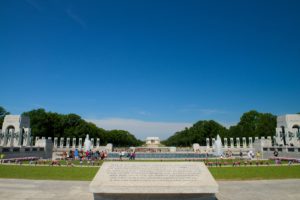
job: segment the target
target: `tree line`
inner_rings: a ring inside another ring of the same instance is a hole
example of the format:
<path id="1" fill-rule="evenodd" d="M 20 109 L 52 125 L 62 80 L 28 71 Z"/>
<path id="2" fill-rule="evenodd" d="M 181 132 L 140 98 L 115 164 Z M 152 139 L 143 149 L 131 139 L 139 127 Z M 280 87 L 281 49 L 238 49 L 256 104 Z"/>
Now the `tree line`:
<path id="1" fill-rule="evenodd" d="M 87 133 L 92 138 L 100 138 L 101 146 L 111 142 L 115 146 L 120 146 L 124 147 L 129 146 L 140 146 L 143 142 L 127 131 L 123 130 L 105 130 L 96 126 L 95 124 L 86 121 L 79 116 L 75 114 L 60 114 L 53 112 L 48 112 L 43 109 L 36 109 L 28 112 L 24 112 L 23 115 L 30 117 L 31 135 L 34 137 L 56 137 L 85 138 Z M 0 124 L 2 128 L 3 119 L 5 115 L 10 114 L 2 107 L 0 107 Z"/>
<path id="2" fill-rule="evenodd" d="M 226 138 L 234 137 L 232 138 L 241 137 L 253 137 L 270 136 L 274 136 L 275 134 L 276 123 L 277 117 L 270 113 L 261 113 L 254 110 L 245 113 L 241 116 L 240 120 L 237 125 L 227 128 L 216 122 L 212 120 L 205 120 L 196 122 L 193 126 L 177 132 L 163 142 L 165 145 L 172 146 L 190 146 L 194 143 L 198 143 L 201 145 L 206 145 L 206 138 L 215 138 L 219 134 L 221 138 L 228 137 Z"/>
<path id="3" fill-rule="evenodd" d="M 36 109 L 28 112 L 24 112 L 23 115 L 30 116 L 32 136 L 47 137 L 68 137 L 85 138 L 86 134 L 89 134 L 90 138 L 101 138 L 101 144 L 113 143 L 114 146 L 120 146 L 124 147 L 129 146 L 138 146 L 144 143 L 126 130 L 105 130 L 96 126 L 96 125 L 90 122 L 87 122 L 79 116 L 75 114 L 60 114 L 53 112 L 48 112 L 43 109 Z M 213 120 L 202 120 L 197 122 L 191 127 L 175 133 L 164 141 L 161 142 L 168 146 L 190 146 L 194 143 L 198 143 L 201 145 L 206 145 L 206 138 L 215 138 L 219 134 L 223 138 L 250 137 L 273 136 L 275 135 L 276 122 L 277 116 L 270 113 L 261 113 L 255 110 L 251 110 L 242 115 L 238 124 L 227 128 Z M 10 113 L 0 106 L 0 126 L 2 127 L 4 116 Z"/>

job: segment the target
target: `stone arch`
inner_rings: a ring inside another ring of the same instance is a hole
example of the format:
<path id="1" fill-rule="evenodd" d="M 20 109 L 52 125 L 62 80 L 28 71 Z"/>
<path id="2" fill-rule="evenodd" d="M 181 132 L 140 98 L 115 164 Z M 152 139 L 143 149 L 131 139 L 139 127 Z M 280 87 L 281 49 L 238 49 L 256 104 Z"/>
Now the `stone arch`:
<path id="1" fill-rule="evenodd" d="M 299 133 L 300 131 L 300 125 L 296 124 L 292 126 L 293 129 L 297 129 L 297 133 Z"/>

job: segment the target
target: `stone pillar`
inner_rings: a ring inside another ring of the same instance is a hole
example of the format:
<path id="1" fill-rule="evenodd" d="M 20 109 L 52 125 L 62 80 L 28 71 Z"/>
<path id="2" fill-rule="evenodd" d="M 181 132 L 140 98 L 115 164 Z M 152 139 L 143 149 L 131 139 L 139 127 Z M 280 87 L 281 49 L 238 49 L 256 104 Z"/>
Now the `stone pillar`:
<path id="1" fill-rule="evenodd" d="M 15 139 L 16 139 L 18 133 L 16 132 L 14 131 L 16 130 L 12 130 L 11 135 L 11 139 L 10 146 L 13 147 L 15 143 Z"/>
<path id="2" fill-rule="evenodd" d="M 21 141 L 22 137 L 21 133 L 22 135 L 22 131 L 20 128 L 20 132 L 15 132 L 13 135 L 13 141 L 11 142 L 13 142 L 12 146 L 17 147 L 21 146 Z"/>
<path id="3" fill-rule="evenodd" d="M 40 137 L 35 137 L 35 141 L 34 145 L 37 146 L 39 138 Z"/>
<path id="4" fill-rule="evenodd" d="M 96 143 L 96 147 L 99 148 L 100 144 L 100 138 L 97 138 Z"/>
<path id="5" fill-rule="evenodd" d="M 29 142 L 30 146 L 33 146 L 33 136 L 30 136 L 30 138 Z"/>
<path id="6" fill-rule="evenodd" d="M 73 140 L 72 143 L 72 148 L 74 148 L 75 150 L 76 146 L 76 138 L 71 139 Z"/>
<path id="7" fill-rule="evenodd" d="M 236 138 L 236 148 L 240 148 L 240 138 Z"/>
<path id="8" fill-rule="evenodd" d="M 64 146 L 64 138 L 62 136 L 60 139 L 60 148 L 63 148 Z"/>
<path id="9" fill-rule="evenodd" d="M 206 138 L 206 147 L 209 148 L 210 148 L 210 139 L 208 138 Z"/>
<path id="10" fill-rule="evenodd" d="M 12 145 L 13 147 L 17 147 L 20 146 L 21 142 L 20 139 L 21 141 L 21 135 L 20 137 L 21 132 L 14 132 L 13 134 L 12 141 Z"/>
<path id="11" fill-rule="evenodd" d="M 276 146 L 277 145 L 276 140 L 276 136 L 273 136 L 273 144 L 272 142 L 273 146 Z"/>
<path id="12" fill-rule="evenodd" d="M 91 149 L 93 149 L 95 145 L 94 140 L 94 138 L 91 138 Z"/>
<path id="13" fill-rule="evenodd" d="M 230 138 L 230 148 L 234 148 L 234 142 L 233 138 Z"/>
<path id="14" fill-rule="evenodd" d="M 212 138 L 212 146 L 214 146 L 215 142 L 216 139 L 214 138 Z"/>
<path id="15" fill-rule="evenodd" d="M 56 137 L 54 137 L 54 148 L 57 148 L 58 146 L 58 138 Z"/>
<path id="16" fill-rule="evenodd" d="M 67 138 L 66 141 L 66 148 L 69 148 L 70 146 L 70 138 Z"/>
<path id="17" fill-rule="evenodd" d="M 22 139 L 23 137 L 23 146 L 30 146 L 30 141 L 31 133 L 31 129 L 29 128 L 24 128 L 24 133 L 22 133 L 23 135 Z"/>
<path id="18" fill-rule="evenodd" d="M 3 134 L 2 130 L 0 130 L 0 146 L 4 146 L 4 132 Z"/>
<path id="19" fill-rule="evenodd" d="M 11 139 L 12 135 L 11 134 L 11 130 L 7 130 L 6 138 L 5 145 L 6 146 L 10 147 Z"/>
<path id="20" fill-rule="evenodd" d="M 249 148 L 253 148 L 253 142 L 252 137 L 249 137 Z"/>
<path id="21" fill-rule="evenodd" d="M 247 148 L 247 144 L 246 139 L 245 137 L 242 137 L 243 144 L 243 148 Z"/>
<path id="22" fill-rule="evenodd" d="M 13 145 L 14 137 L 14 133 L 15 135 L 14 129 L 10 129 L 9 132 L 9 134 L 7 144 L 8 147 L 12 147 Z"/>
<path id="23" fill-rule="evenodd" d="M 80 149 L 82 149 L 82 138 L 79 138 L 79 142 L 78 147 Z"/>
<path id="24" fill-rule="evenodd" d="M 3 141 L 3 145 L 1 146 L 7 146 L 8 139 L 9 135 L 9 131 L 7 129 L 3 132 L 4 136 Z"/>
<path id="25" fill-rule="evenodd" d="M 228 148 L 228 143 L 227 138 L 224 138 L 224 148 Z"/>
<path id="26" fill-rule="evenodd" d="M 48 137 L 48 140 L 52 140 L 52 137 Z"/>
<path id="27" fill-rule="evenodd" d="M 267 136 L 267 138 L 266 145 L 270 147 L 272 146 L 272 140 L 271 136 Z"/>

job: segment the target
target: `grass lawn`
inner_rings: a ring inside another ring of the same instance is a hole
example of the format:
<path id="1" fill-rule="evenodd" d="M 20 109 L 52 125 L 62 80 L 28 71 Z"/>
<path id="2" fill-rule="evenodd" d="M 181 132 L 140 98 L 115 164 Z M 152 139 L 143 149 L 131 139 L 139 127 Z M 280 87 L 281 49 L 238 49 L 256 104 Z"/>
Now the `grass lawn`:
<path id="1" fill-rule="evenodd" d="M 32 179 L 41 180 L 74 180 L 91 181 L 97 172 L 99 168 L 97 167 L 65 167 L 37 166 L 30 166 L 8 165 L 0 165 L 0 178 Z M 285 179 L 296 178 L 300 179 L 300 165 L 295 165 L 293 166 L 263 166 L 255 167 L 257 166 L 247 167 L 210 167 L 209 169 L 212 174 L 216 180 L 250 180 L 273 179 Z"/>
<path id="2" fill-rule="evenodd" d="M 62 167 L 40 166 L 29 166 L 7 165 L 0 165 L 0 178 L 7 178 L 24 179 L 47 180 L 74 180 L 91 181 L 97 172 L 99 168 L 97 167 Z"/>
<path id="3" fill-rule="evenodd" d="M 289 179 L 296 178 L 300 179 L 300 165 L 295 165 L 293 166 L 265 166 L 255 167 L 257 166 L 249 167 L 218 167 L 220 168 L 215 167 L 209 168 L 210 171 L 215 178 L 215 179 L 220 180 L 250 180 L 271 179 Z"/>

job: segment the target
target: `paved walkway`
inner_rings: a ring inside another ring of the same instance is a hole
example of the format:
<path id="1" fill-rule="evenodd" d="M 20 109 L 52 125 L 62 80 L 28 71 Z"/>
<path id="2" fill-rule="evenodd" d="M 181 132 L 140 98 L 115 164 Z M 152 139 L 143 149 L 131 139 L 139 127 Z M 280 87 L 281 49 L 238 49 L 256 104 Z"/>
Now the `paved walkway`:
<path id="1" fill-rule="evenodd" d="M 69 200 L 80 199 L 89 200 L 93 200 L 93 196 L 89 192 L 88 187 L 90 182 L 82 181 L 56 181 L 34 180 L 4 179 L 0 179 L 0 199 L 11 200 L 34 200 L 41 199 Z M 300 179 L 294 180 L 274 180 L 252 181 L 219 181 L 220 191 L 217 195 L 218 200 L 272 200 L 300 200 L 300 192 L 299 188 L 300 184 Z"/>

